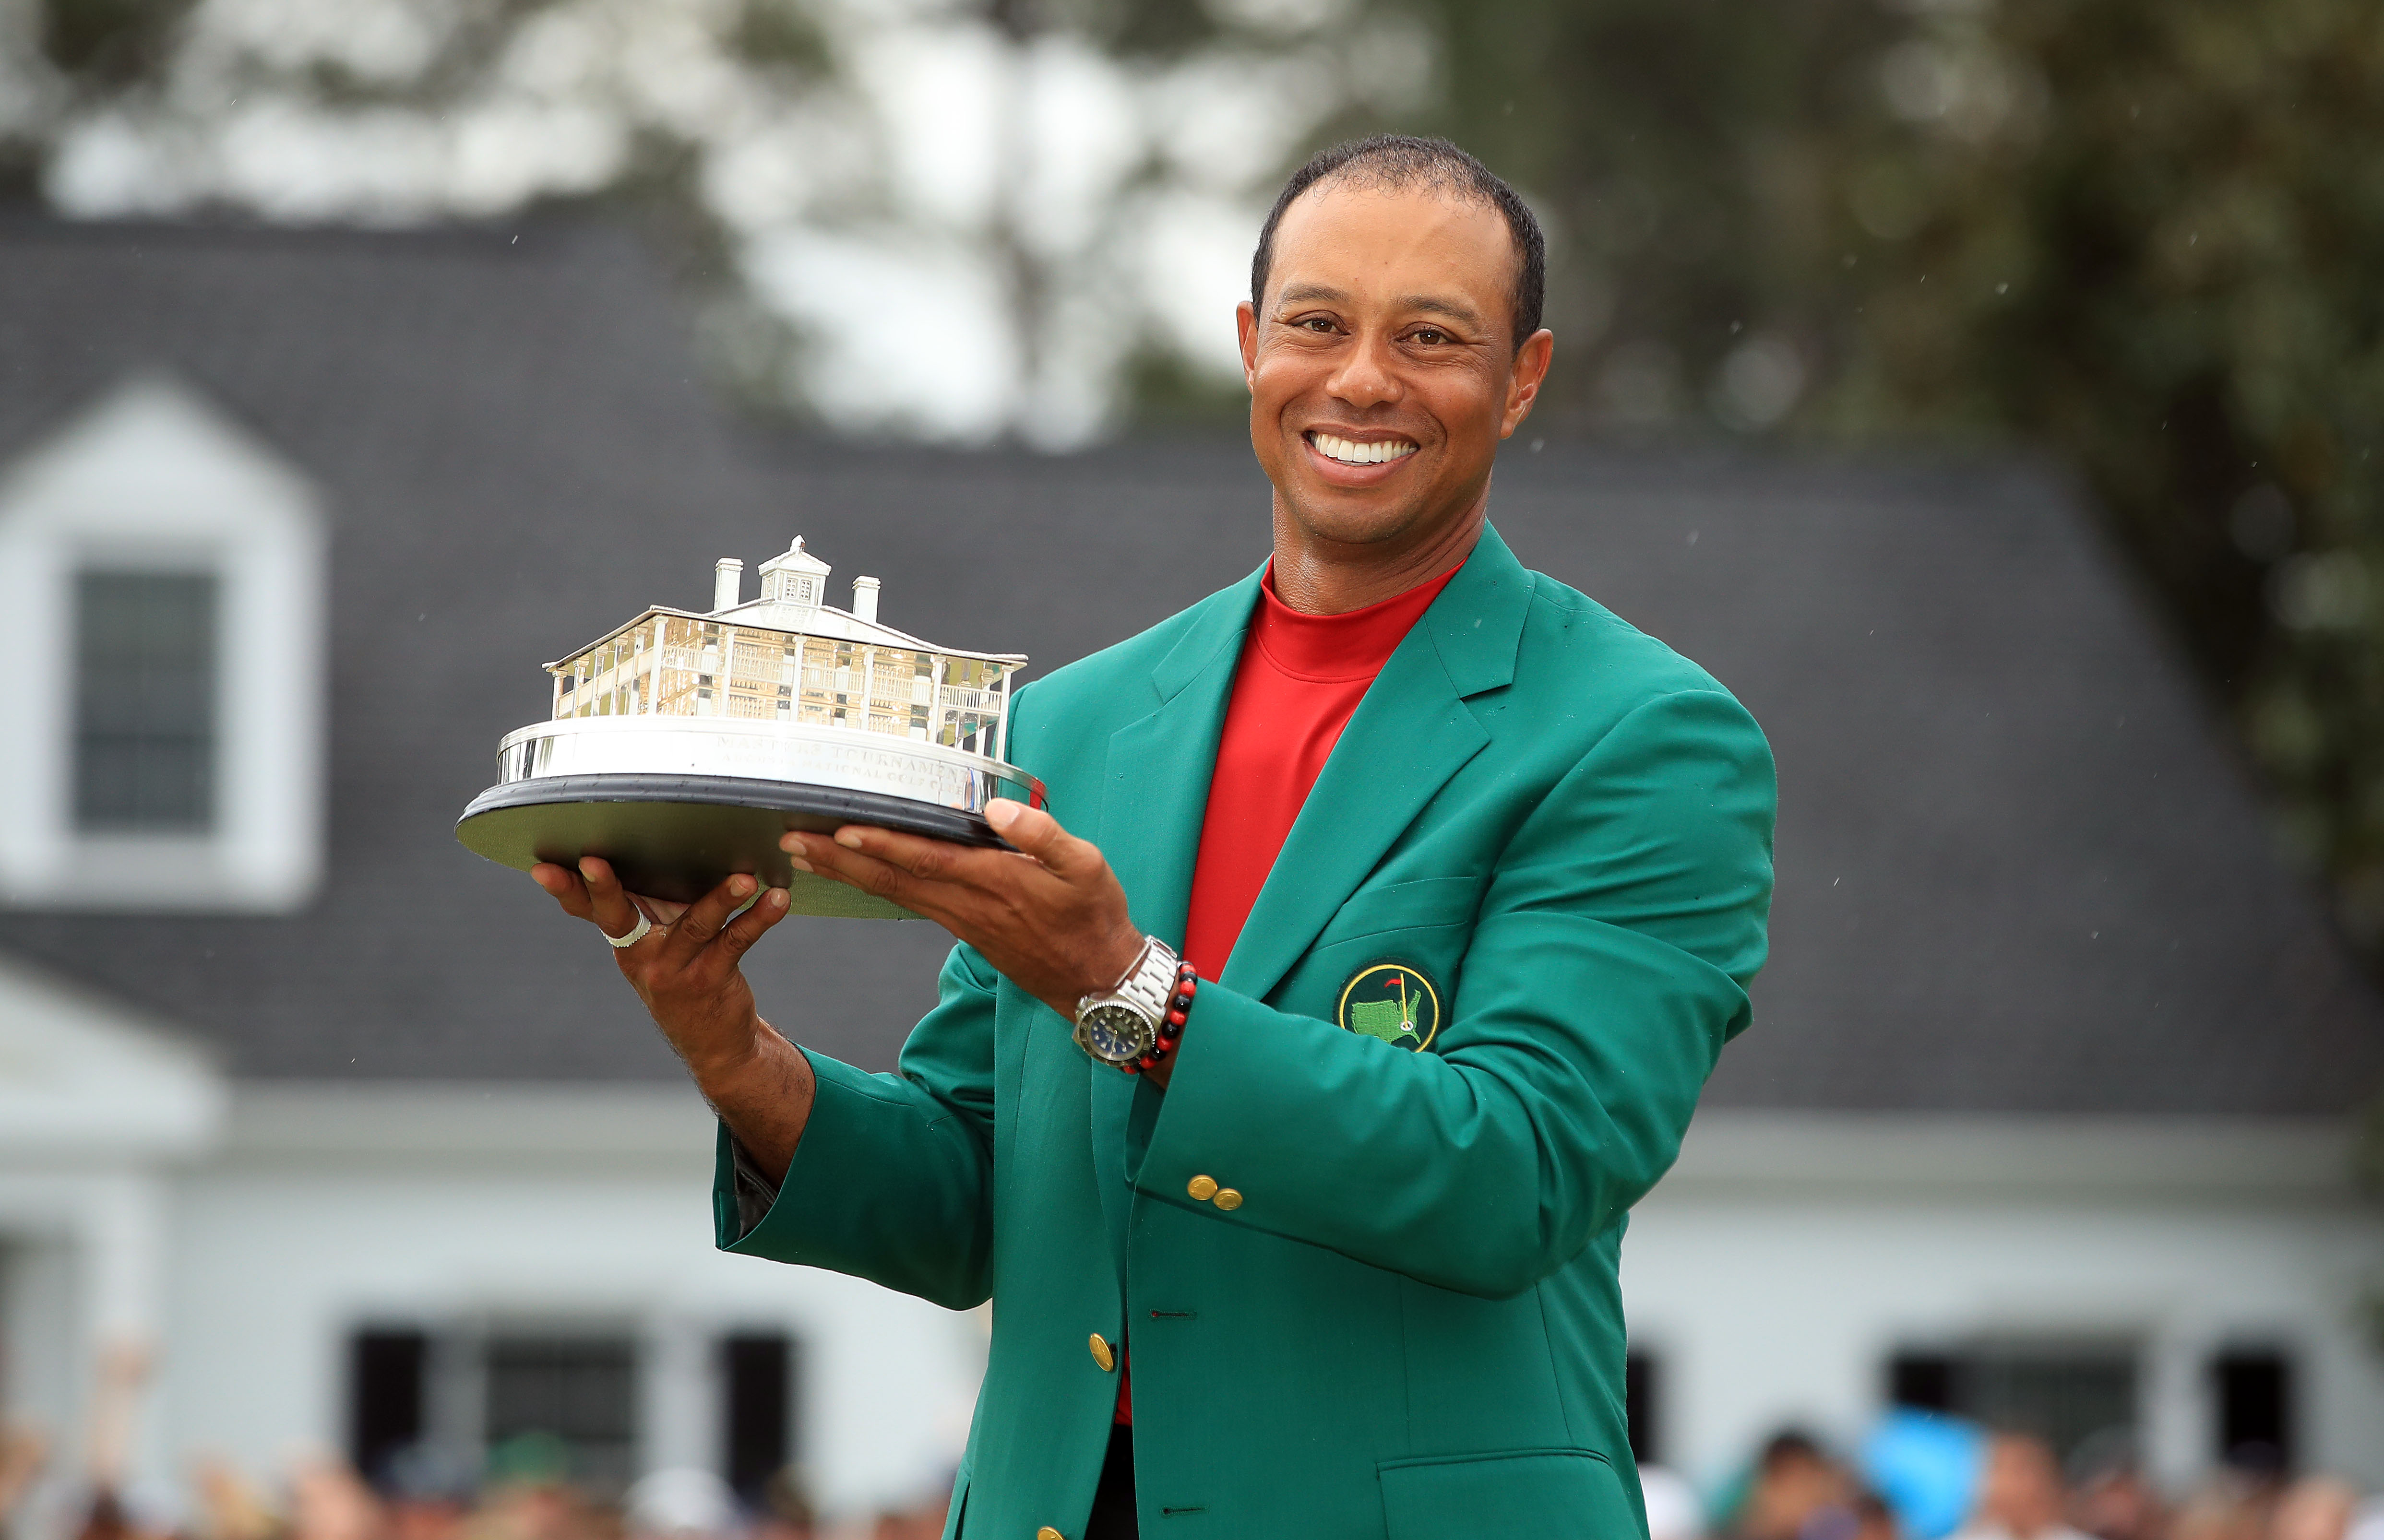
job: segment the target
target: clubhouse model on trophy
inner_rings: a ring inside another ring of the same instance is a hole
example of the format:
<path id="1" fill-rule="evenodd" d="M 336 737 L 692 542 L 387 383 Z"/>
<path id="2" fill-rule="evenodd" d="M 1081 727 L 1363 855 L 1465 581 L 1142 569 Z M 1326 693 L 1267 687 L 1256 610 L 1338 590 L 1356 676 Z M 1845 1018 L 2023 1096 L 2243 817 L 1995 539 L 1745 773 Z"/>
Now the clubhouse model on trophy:
<path id="1" fill-rule="evenodd" d="M 1012 680 L 1027 658 L 937 647 L 877 622 L 878 579 L 855 578 L 850 612 L 825 603 L 829 567 L 797 540 L 760 568 L 760 597 L 740 602 L 741 560 L 717 563 L 713 610 L 702 613 L 656 606 L 546 668 L 554 678 L 552 718 L 506 734 L 498 748 L 499 780 L 465 809 L 456 838 L 474 852 L 517 869 L 596 856 L 609 861 L 630 891 L 689 902 L 739 871 L 788 889 L 790 913 L 855 917 L 912 918 L 908 911 L 843 885 L 792 870 L 777 843 L 786 831 L 870 824 L 978 846 L 1000 846 L 982 810 L 996 796 L 1041 805 L 1043 786 L 1004 761 Z"/>

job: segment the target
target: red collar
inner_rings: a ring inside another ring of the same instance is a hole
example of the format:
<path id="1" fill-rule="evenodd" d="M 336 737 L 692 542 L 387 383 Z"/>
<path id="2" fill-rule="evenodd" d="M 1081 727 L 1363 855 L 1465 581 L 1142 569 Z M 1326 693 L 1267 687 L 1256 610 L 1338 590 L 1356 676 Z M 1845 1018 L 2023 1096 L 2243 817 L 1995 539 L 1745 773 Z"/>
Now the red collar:
<path id="1" fill-rule="evenodd" d="M 1454 567 L 1400 594 L 1357 610 L 1332 615 L 1310 615 L 1291 609 L 1277 596 L 1271 564 L 1262 581 L 1258 611 L 1253 618 L 1252 635 L 1273 665 L 1292 677 L 1319 682 L 1344 681 L 1373 677 L 1459 567 Z"/>

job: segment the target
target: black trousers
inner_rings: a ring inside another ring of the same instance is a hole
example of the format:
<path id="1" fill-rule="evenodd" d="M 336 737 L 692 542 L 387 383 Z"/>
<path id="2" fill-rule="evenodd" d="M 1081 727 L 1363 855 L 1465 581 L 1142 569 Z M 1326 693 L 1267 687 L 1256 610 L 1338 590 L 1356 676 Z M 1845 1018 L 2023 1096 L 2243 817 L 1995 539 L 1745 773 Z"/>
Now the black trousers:
<path id="1" fill-rule="evenodd" d="M 1138 1540 L 1135 1498 L 1131 1426 L 1121 1424 L 1113 1426 L 1094 1501 L 1085 1532 L 1085 1540 Z"/>

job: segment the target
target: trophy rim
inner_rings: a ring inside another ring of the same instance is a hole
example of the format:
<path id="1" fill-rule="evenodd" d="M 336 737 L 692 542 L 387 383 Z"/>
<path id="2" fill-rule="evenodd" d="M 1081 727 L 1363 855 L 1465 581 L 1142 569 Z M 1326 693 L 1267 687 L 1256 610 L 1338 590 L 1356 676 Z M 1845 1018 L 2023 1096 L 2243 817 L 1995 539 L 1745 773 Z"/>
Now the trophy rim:
<path id="1" fill-rule="evenodd" d="M 620 717 L 545 721 L 515 729 L 500 739 L 497 783 L 503 787 L 594 777 L 667 776 L 689 782 L 712 781 L 729 791 L 745 783 L 824 789 L 978 814 L 992 798 L 1007 797 L 1037 808 L 1047 805 L 1047 789 L 1039 779 L 1013 765 L 970 750 L 822 725 L 693 718 Z"/>
<path id="2" fill-rule="evenodd" d="M 718 717 L 634 714 L 605 717 L 566 717 L 533 722 L 507 732 L 499 739 L 498 755 L 502 764 L 508 751 L 538 739 L 588 738 L 599 740 L 615 736 L 631 739 L 664 735 L 755 739 L 766 742 L 814 744 L 828 748 L 859 746 L 882 753 L 899 753 L 967 771 L 1027 784 L 1040 790 L 1042 783 L 1018 767 L 987 754 L 935 742 L 835 725 Z"/>
<path id="3" fill-rule="evenodd" d="M 900 796 L 799 782 L 700 774 L 619 772 L 532 776 L 490 786 L 472 800 L 457 821 L 458 831 L 478 816 L 504 810 L 558 803 L 613 802 L 679 803 L 735 807 L 848 825 L 866 825 L 980 848 L 1015 849 L 993 831 L 984 814 Z"/>

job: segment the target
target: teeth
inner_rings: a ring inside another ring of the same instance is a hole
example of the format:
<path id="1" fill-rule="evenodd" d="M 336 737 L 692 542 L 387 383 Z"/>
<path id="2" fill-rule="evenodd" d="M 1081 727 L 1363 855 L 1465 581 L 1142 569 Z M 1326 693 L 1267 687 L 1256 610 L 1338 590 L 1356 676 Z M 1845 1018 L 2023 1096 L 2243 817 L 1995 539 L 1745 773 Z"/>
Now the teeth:
<path id="1" fill-rule="evenodd" d="M 1415 452 L 1417 447 L 1413 442 L 1402 440 L 1380 441 L 1360 442 L 1316 430 L 1310 435 L 1310 441 L 1321 453 L 1338 461 L 1348 464 L 1374 464 L 1397 459 Z"/>

